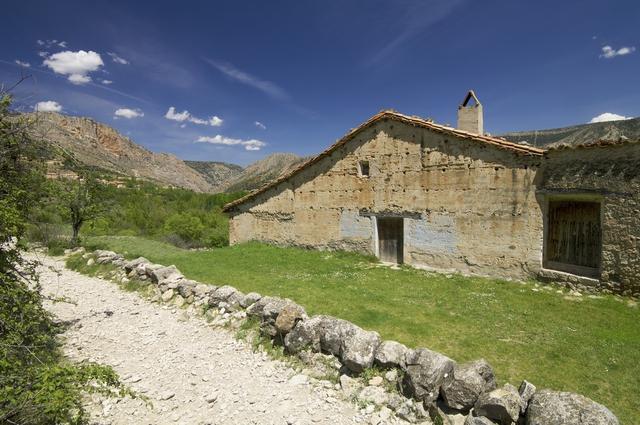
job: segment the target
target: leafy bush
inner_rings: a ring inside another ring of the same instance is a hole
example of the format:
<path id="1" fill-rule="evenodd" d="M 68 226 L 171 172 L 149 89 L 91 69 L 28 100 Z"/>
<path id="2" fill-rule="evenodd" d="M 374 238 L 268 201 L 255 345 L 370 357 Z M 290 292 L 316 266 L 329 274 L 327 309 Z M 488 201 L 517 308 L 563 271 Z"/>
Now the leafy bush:
<path id="1" fill-rule="evenodd" d="M 200 240 L 205 229 L 199 217 L 188 213 L 179 213 L 171 215 L 165 222 L 164 227 L 165 233 L 169 235 L 175 234 L 186 241 L 195 241 Z"/>
<path id="2" fill-rule="evenodd" d="M 111 368 L 91 363 L 75 364 L 68 362 L 62 356 L 57 335 L 62 330 L 42 304 L 42 298 L 35 268 L 36 264 L 24 260 L 19 251 L 20 241 L 27 227 L 27 215 L 37 210 L 42 197 L 43 176 L 37 163 L 29 162 L 29 142 L 24 131 L 28 123 L 11 116 L 9 109 L 11 98 L 7 93 L 0 93 L 0 189 L 0 423 L 41 424 L 82 424 L 88 421 L 82 405 L 82 393 L 92 392 L 121 396 L 128 393 Z"/>

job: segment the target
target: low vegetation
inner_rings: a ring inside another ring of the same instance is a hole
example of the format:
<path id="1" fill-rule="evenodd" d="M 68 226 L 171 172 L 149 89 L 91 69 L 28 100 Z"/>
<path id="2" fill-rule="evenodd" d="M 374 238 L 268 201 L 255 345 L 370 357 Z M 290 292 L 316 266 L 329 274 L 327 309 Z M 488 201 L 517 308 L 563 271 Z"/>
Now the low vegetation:
<path id="1" fill-rule="evenodd" d="M 85 174 L 84 181 L 52 180 L 44 182 L 42 189 L 46 196 L 46 201 L 40 209 L 34 211 L 31 217 L 28 235 L 31 241 L 44 243 L 55 254 L 59 254 L 66 248 L 74 246 L 79 237 L 78 232 L 82 229 L 82 235 L 134 235 L 164 241 L 183 248 L 217 247 L 228 245 L 228 218 L 220 211 L 223 205 L 243 195 L 239 193 L 204 194 L 182 189 L 162 188 L 147 182 L 128 180 L 120 187 L 104 184 L 95 175 Z"/>
<path id="2" fill-rule="evenodd" d="M 24 260 L 20 252 L 29 213 L 39 207 L 42 201 L 40 189 L 43 179 L 42 173 L 25 159 L 30 146 L 24 132 L 27 123 L 8 119 L 11 97 L 9 93 L 0 92 L 0 423 L 15 424 L 81 424 L 89 422 L 81 401 L 85 393 L 100 393 L 106 395 L 123 396 L 130 393 L 120 382 L 116 373 L 109 367 L 87 362 L 78 364 L 68 361 L 62 354 L 58 335 L 64 328 L 64 324 L 58 323 L 43 306 L 44 297 L 41 293 L 35 263 Z"/>
<path id="3" fill-rule="evenodd" d="M 377 330 L 383 338 L 396 340 L 413 347 L 422 346 L 444 353 L 460 362 L 484 357 L 495 367 L 499 381 L 517 384 L 525 377 L 538 386 L 581 393 L 611 408 L 624 423 L 637 423 L 640 409 L 637 387 L 640 374 L 640 335 L 637 331 L 640 313 L 635 301 L 615 296 L 572 296 L 556 287 L 447 274 L 430 273 L 406 267 L 396 269 L 380 266 L 374 258 L 343 252 L 320 252 L 289 248 L 279 248 L 255 243 L 204 251 L 189 251 L 159 242 L 133 237 L 94 237 L 87 240 L 89 247 L 111 249 L 131 257 L 144 256 L 153 262 L 176 265 L 188 278 L 214 284 L 230 284 L 245 292 L 256 291 L 263 294 L 290 298 L 305 306 L 310 314 L 328 314 L 349 320 L 367 329 Z"/>

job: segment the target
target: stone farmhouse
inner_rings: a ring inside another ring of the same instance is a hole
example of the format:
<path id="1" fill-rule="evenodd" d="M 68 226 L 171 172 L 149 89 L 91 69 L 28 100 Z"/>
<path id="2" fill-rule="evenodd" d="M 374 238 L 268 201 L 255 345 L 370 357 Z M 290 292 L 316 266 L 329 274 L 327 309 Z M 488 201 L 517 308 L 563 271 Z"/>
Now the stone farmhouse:
<path id="1" fill-rule="evenodd" d="M 375 115 L 324 151 L 287 175 L 224 207 L 230 216 L 230 242 L 234 244 L 254 240 L 277 244 L 323 249 L 343 249 L 376 255 L 384 262 L 409 264 L 421 268 L 518 279 L 539 278 L 566 281 L 627 294 L 640 294 L 640 143 L 626 140 L 592 142 L 569 148 L 542 149 L 484 135 L 482 105 L 471 90 L 458 109 L 458 128 L 439 125 L 433 121 L 386 110 Z"/>

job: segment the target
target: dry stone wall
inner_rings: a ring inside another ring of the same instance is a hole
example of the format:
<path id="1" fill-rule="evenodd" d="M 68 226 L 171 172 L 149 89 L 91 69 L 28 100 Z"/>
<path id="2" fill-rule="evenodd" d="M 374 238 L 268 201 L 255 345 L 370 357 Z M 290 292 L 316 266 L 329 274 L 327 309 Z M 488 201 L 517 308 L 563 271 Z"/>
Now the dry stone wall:
<path id="1" fill-rule="evenodd" d="M 509 424 L 540 425 L 579 425 L 583 424 L 604 425 L 618 425 L 618 420 L 607 408 L 585 397 L 576 394 L 537 389 L 526 380 L 517 388 L 509 384 L 498 387 L 494 373 L 490 365 L 484 360 L 460 364 L 442 354 L 423 348 L 412 349 L 394 341 L 383 341 L 376 332 L 365 330 L 347 321 L 324 315 L 309 317 L 304 308 L 289 300 L 252 293 L 245 294 L 228 285 L 221 286 L 205 285 L 185 278 L 176 267 L 153 264 L 144 258 L 127 261 L 120 255 L 110 251 L 96 251 L 84 256 L 89 264 L 112 264 L 122 269 L 128 278 L 140 283 L 152 285 L 156 294 L 155 300 L 174 303 L 179 306 L 190 304 L 203 307 L 217 313 L 216 318 L 221 324 L 254 316 L 259 322 L 261 334 L 284 346 L 286 352 L 302 359 L 319 359 L 325 368 L 338 368 L 340 384 L 346 396 L 354 397 L 364 403 L 377 404 L 387 417 L 392 414 L 409 422 L 461 423 L 468 425 Z M 373 365 L 388 370 L 383 377 L 372 378 L 365 386 L 354 378 Z M 386 391 L 381 385 L 385 380 L 390 384 L 396 384 L 402 395 Z"/>
<path id="2" fill-rule="evenodd" d="M 523 278 L 539 270 L 541 265 L 542 223 L 540 200 L 536 198 L 537 172 L 541 157 L 519 155 L 511 151 L 394 121 L 381 121 L 362 131 L 352 140 L 318 162 L 302 170 L 287 180 L 235 208 L 231 213 L 230 232 L 231 243 L 258 240 L 277 244 L 329 249 L 346 249 L 372 254 L 377 254 L 377 217 L 404 217 L 404 262 L 413 265 L 456 270 L 470 273 Z M 369 162 L 369 176 L 358 175 L 360 161 Z"/>

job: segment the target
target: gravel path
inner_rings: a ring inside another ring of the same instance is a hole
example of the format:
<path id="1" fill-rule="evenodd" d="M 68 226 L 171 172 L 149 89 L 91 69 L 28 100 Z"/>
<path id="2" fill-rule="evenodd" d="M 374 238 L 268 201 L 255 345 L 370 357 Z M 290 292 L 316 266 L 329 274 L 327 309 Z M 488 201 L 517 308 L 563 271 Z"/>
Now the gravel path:
<path id="1" fill-rule="evenodd" d="M 118 402 L 95 397 L 88 401 L 88 408 L 96 424 L 341 424 L 368 422 L 354 406 L 341 399 L 338 390 L 329 385 L 325 387 L 308 383 L 303 375 L 296 375 L 293 370 L 261 353 L 254 353 L 245 343 L 235 340 L 230 332 L 212 328 L 203 320 L 186 316 L 181 310 L 148 302 L 136 294 L 122 291 L 112 282 L 82 275 L 64 268 L 64 261 L 41 256 L 41 281 L 46 294 L 68 298 L 77 304 L 48 303 L 47 307 L 61 320 L 77 322 L 65 333 L 65 353 L 74 360 L 88 359 L 113 366 L 127 384 L 150 399 L 154 407 L 149 408 L 140 400 L 125 399 Z"/>

